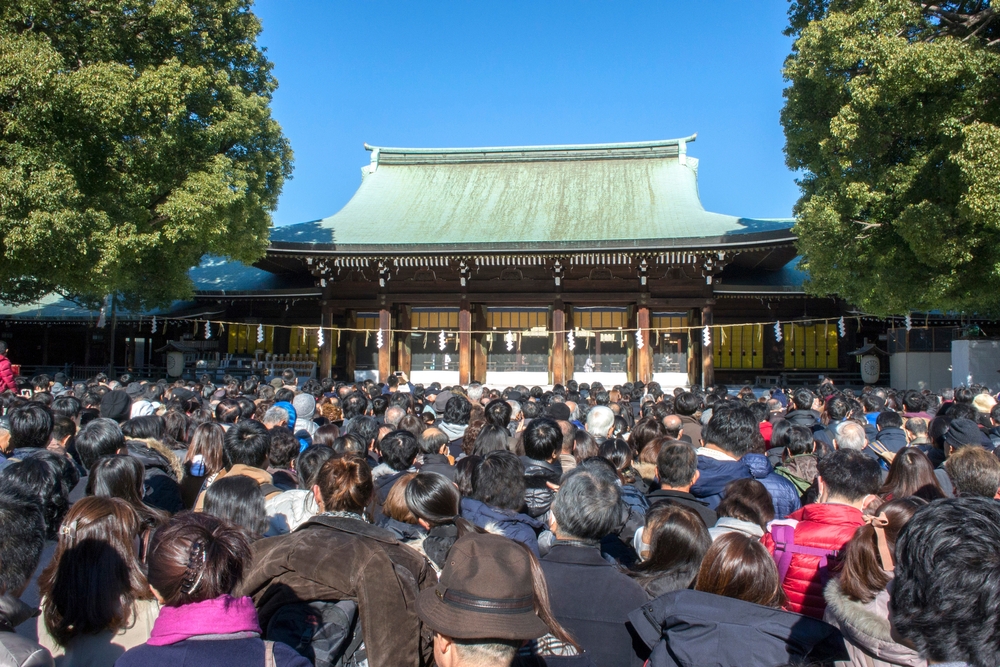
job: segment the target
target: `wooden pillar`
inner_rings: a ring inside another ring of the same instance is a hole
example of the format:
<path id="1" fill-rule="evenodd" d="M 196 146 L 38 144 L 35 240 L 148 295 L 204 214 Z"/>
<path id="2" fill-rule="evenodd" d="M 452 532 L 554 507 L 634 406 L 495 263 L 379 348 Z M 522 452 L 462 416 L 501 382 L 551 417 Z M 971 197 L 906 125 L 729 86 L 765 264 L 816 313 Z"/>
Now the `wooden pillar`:
<path id="1" fill-rule="evenodd" d="M 554 334 L 551 353 L 551 360 L 550 383 L 566 385 L 566 359 L 565 355 L 566 343 L 566 315 L 561 302 L 556 302 L 551 313 L 551 329 Z"/>
<path id="2" fill-rule="evenodd" d="M 321 326 L 323 330 L 324 342 L 319 351 L 319 365 L 317 376 L 321 380 L 332 376 L 332 369 L 333 347 L 336 343 L 336 335 L 332 328 L 333 324 L 333 315 L 332 306 L 327 302 L 323 302 L 321 308 Z"/>
<path id="3" fill-rule="evenodd" d="M 409 379 L 412 368 L 411 331 L 411 307 L 406 305 L 397 306 L 397 328 L 396 339 L 397 361 L 397 370 L 405 373 Z"/>
<path id="4" fill-rule="evenodd" d="M 648 307 L 639 307 L 637 313 L 637 329 L 642 332 L 643 341 L 643 345 L 642 349 L 637 349 L 637 380 L 647 384 L 652 381 L 653 367 L 653 353 L 650 326 L 650 311 Z"/>
<path id="5" fill-rule="evenodd" d="M 470 307 L 467 303 L 463 303 L 459 312 L 459 384 L 463 385 L 467 385 L 471 382 L 472 376 L 472 363 L 471 324 L 472 320 Z"/>
<path id="6" fill-rule="evenodd" d="M 472 379 L 480 383 L 486 383 L 488 358 L 487 351 L 487 333 L 480 333 L 472 334 Z M 483 332 L 487 331 L 487 309 L 485 305 L 475 305 L 473 309 L 472 327 L 478 331 Z"/>
<path id="7" fill-rule="evenodd" d="M 391 366 L 392 358 L 392 340 L 391 311 L 385 308 L 379 309 L 379 328 L 381 332 L 383 340 L 383 344 L 378 350 L 378 360 L 379 382 L 385 383 L 392 370 Z"/>
<path id="8" fill-rule="evenodd" d="M 346 343 L 345 366 L 346 382 L 351 383 L 355 382 L 355 374 L 357 363 L 357 337 L 358 335 L 356 331 L 346 332 Z M 352 329 L 357 329 L 357 312 L 352 310 L 347 312 L 347 328 Z"/>
<path id="9" fill-rule="evenodd" d="M 711 385 L 715 384 L 714 365 L 714 349 L 716 332 L 713 330 L 710 345 L 701 345 L 702 367 L 702 387 L 705 388 Z M 714 320 L 713 315 L 713 305 L 706 305 L 701 308 L 702 322 L 702 326 L 712 326 Z"/>

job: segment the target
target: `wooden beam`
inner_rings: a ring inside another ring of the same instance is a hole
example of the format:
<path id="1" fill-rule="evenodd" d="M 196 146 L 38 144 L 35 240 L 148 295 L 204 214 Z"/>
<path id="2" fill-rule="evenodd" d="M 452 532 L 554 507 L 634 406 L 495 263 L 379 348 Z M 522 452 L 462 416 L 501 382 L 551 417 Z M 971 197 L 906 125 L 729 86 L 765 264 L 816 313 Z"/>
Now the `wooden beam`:
<path id="1" fill-rule="evenodd" d="M 320 380 L 332 376 L 332 365 L 333 347 L 336 342 L 336 337 L 335 333 L 332 329 L 333 323 L 333 313 L 332 309 L 327 302 L 323 302 L 321 308 L 321 325 L 324 335 L 324 343 L 320 349 L 318 376 Z"/>
<path id="2" fill-rule="evenodd" d="M 472 374 L 472 380 L 482 383 L 486 382 L 488 358 L 487 347 L 487 338 L 489 334 L 483 333 L 477 333 L 472 336 L 473 353 Z M 473 328 L 481 332 L 487 330 L 487 307 L 477 303 L 473 308 Z"/>
<path id="3" fill-rule="evenodd" d="M 392 339 L 391 312 L 384 308 L 379 310 L 379 327 L 381 331 L 383 339 L 383 346 L 378 351 L 379 381 L 384 383 L 392 371 L 391 365 L 392 359 Z"/>
<path id="4" fill-rule="evenodd" d="M 471 313 L 468 304 L 463 304 L 459 312 L 459 384 L 463 385 L 467 385 L 471 382 L 472 364 L 472 349 L 471 338 L 472 322 Z"/>
<path id="5" fill-rule="evenodd" d="M 565 384 L 567 380 L 566 375 L 566 358 L 565 354 L 566 342 L 566 314 L 561 303 L 557 303 L 551 312 L 551 329 L 554 333 L 551 355 L 551 363 L 550 380 L 552 384 Z"/>
<path id="6" fill-rule="evenodd" d="M 650 327 L 651 318 L 649 308 L 645 307 L 639 307 L 637 314 L 637 329 L 642 332 L 643 341 L 643 345 L 642 349 L 637 349 L 637 380 L 646 383 L 652 382 L 653 366 L 653 354 Z"/>
<path id="7" fill-rule="evenodd" d="M 713 331 L 712 339 L 709 345 L 702 345 L 701 351 L 702 363 L 702 387 L 705 388 L 715 384 L 714 359 L 715 332 Z M 702 321 L 702 326 L 707 326 L 711 327 L 714 321 L 713 312 L 713 306 L 708 305 L 701 307 Z"/>

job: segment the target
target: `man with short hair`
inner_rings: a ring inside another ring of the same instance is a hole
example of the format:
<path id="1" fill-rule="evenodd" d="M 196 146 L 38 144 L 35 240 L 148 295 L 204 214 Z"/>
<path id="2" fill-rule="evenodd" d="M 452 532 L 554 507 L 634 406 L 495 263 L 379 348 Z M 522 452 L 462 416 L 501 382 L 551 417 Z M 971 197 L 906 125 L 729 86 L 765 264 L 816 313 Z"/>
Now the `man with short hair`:
<path id="1" fill-rule="evenodd" d="M 863 510 L 875 499 L 882 482 L 880 468 L 877 462 L 858 451 L 838 450 L 819 460 L 816 480 L 819 490 L 819 500 L 790 514 L 787 519 L 772 522 L 761 541 L 776 558 L 782 585 L 788 600 L 786 608 L 791 611 L 822 619 L 826 606 L 823 591 L 829 577 L 829 562 L 840 556 L 842 549 L 852 539 L 857 528 L 865 524 Z"/>
<path id="2" fill-rule="evenodd" d="M 868 441 L 865 429 L 863 426 L 852 421 L 846 421 L 839 425 L 835 432 L 837 436 L 834 443 L 837 448 L 841 450 L 863 451 L 868 445 Z"/>
<path id="3" fill-rule="evenodd" d="M 881 412 L 876 421 L 876 426 L 878 430 L 878 434 L 876 441 L 891 452 L 896 453 L 908 445 L 906 435 L 902 428 L 903 425 L 902 418 L 899 414 L 890 410 Z"/>
<path id="4" fill-rule="evenodd" d="M 490 527 L 491 532 L 496 532 L 525 545 L 538 557 L 539 553 L 538 536 L 545 531 L 545 525 L 538 520 L 519 512 L 524 505 L 525 487 L 524 467 L 517 455 L 504 449 L 488 453 L 475 469 L 472 478 L 473 496 L 461 498 L 461 516 L 481 528 Z"/>
<path id="5" fill-rule="evenodd" d="M 953 485 L 955 497 L 979 497 L 995 499 L 1000 495 L 1000 462 L 994 454 L 977 445 L 968 445 L 960 448 L 949 456 L 944 464 L 944 468 Z"/>
<path id="6" fill-rule="evenodd" d="M 37 402 L 30 402 L 11 411 L 9 417 L 11 438 L 10 447 L 14 452 L 14 456 L 19 458 L 29 454 L 33 451 L 46 448 L 49 442 L 53 426 L 53 421 L 51 413 L 47 407 Z"/>
<path id="7" fill-rule="evenodd" d="M 731 409 L 716 411 L 701 433 L 702 446 L 696 450 L 698 462 L 699 477 L 690 490 L 695 497 L 707 503 L 713 511 L 721 501 L 723 492 L 727 484 L 733 480 L 751 477 L 752 473 L 747 465 L 741 460 L 750 450 L 754 443 L 754 439 L 760 437 L 758 424 L 755 417 L 750 410 L 744 407 L 736 407 Z"/>
<path id="8" fill-rule="evenodd" d="M 681 428 L 684 431 L 683 436 L 687 437 L 695 448 L 700 447 L 702 443 L 702 423 L 693 417 L 701 407 L 701 401 L 693 392 L 682 392 L 675 398 L 674 407 L 675 412 L 681 421 Z M 682 437 L 677 435 L 677 439 L 685 439 Z"/>
<path id="9" fill-rule="evenodd" d="M 45 526 L 40 508 L 35 504 L 5 494 L 0 496 L 0 663 L 6 667 L 52 667 L 53 659 L 47 650 L 35 642 L 14 632 L 14 628 L 38 615 L 38 610 L 31 607 L 20 599 L 38 566 L 45 544 Z"/>
<path id="10" fill-rule="evenodd" d="M 277 406 L 271 406 L 265 413 L 262 418 L 262 422 L 265 427 L 270 430 L 276 427 L 280 427 L 289 428 L 289 414 L 284 408 Z"/>
<path id="11" fill-rule="evenodd" d="M 524 465 L 526 487 L 525 502 L 528 516 L 541 517 L 549 511 L 555 493 L 551 485 L 558 485 L 563 475 L 560 459 L 562 444 L 562 432 L 557 422 L 547 417 L 531 420 L 525 429 L 523 436 L 524 455 L 521 460 Z"/>
<path id="12" fill-rule="evenodd" d="M 439 428 L 431 427 L 424 430 L 417 439 L 420 453 L 419 468 L 421 472 L 435 472 L 443 475 L 454 482 L 456 470 L 448 455 L 448 449 L 449 439 Z"/>
<path id="13" fill-rule="evenodd" d="M 588 412 L 586 419 L 586 429 L 595 439 L 600 446 L 610 435 L 614 427 L 615 414 L 608 406 L 597 405 Z"/>
<path id="14" fill-rule="evenodd" d="M 622 520 L 622 503 L 620 491 L 613 477 L 604 478 L 589 470 L 577 468 L 564 479 L 552 506 L 552 521 L 557 540 L 541 562 L 547 584 L 553 615 L 601 666 L 630 665 L 641 666 L 643 662 L 626 625 L 628 614 L 646 603 L 648 598 L 642 587 L 602 557 L 599 545 L 604 537 L 617 531 Z"/>
<path id="15" fill-rule="evenodd" d="M 665 503 L 681 505 L 694 510 L 710 528 L 716 525 L 717 515 L 709 506 L 707 502 L 700 500 L 690 493 L 691 486 L 699 480 L 698 457 L 693 449 L 685 443 L 677 442 L 668 442 L 661 447 L 657 457 L 657 475 L 660 485 L 660 489 L 650 492 L 647 496 L 650 508 Z"/>
<path id="16" fill-rule="evenodd" d="M 272 476 L 266 471 L 271 441 L 270 431 L 258 421 L 248 420 L 237 422 L 226 432 L 223 443 L 223 462 L 225 467 L 218 475 L 215 481 L 228 476 L 245 476 L 257 482 L 266 500 L 281 493 L 280 489 L 274 485 Z M 206 489 L 199 494 L 195 507 L 196 512 L 203 511 Z"/>
<path id="17" fill-rule="evenodd" d="M 68 499 L 71 504 L 85 497 L 91 467 L 101 458 L 105 456 L 111 456 L 126 448 L 124 436 L 117 422 L 106 418 L 96 418 L 89 422 L 76 434 L 74 442 L 75 448 L 84 472 L 78 482 L 71 491 Z"/>
<path id="18" fill-rule="evenodd" d="M 382 457 L 382 463 L 373 469 L 372 474 L 376 495 L 376 513 L 381 514 L 381 507 L 384 503 L 393 485 L 402 476 L 411 470 L 419 450 L 417 439 L 411 432 L 403 430 L 395 430 L 387 434 L 380 442 L 380 449 Z"/>
<path id="19" fill-rule="evenodd" d="M 902 529 L 896 541 L 893 586 L 888 604 L 893 631 L 907 641 L 928 663 L 955 667 L 990 667 L 1000 664 L 1000 579 L 996 576 L 1000 565 L 1000 504 L 991 499 L 977 498 L 940 499 L 920 509 Z"/>
<path id="20" fill-rule="evenodd" d="M 575 445 L 575 437 L 578 431 L 577 427 L 572 423 L 568 421 L 560 421 L 558 422 L 562 436 L 559 459 L 560 465 L 564 474 L 575 468 L 577 464 L 573 453 Z"/>

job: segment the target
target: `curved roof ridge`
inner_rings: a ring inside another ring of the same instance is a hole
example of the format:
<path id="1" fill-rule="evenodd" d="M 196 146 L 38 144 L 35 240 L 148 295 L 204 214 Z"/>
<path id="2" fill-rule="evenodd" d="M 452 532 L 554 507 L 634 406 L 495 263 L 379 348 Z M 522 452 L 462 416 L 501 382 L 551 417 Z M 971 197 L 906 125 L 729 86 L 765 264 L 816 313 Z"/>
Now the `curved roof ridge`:
<path id="1" fill-rule="evenodd" d="M 532 152 L 614 150 L 618 149 L 627 150 L 679 146 L 696 140 L 697 132 L 687 137 L 651 141 L 586 144 L 546 145 L 512 146 L 474 147 L 433 148 L 418 148 L 388 147 L 371 145 L 366 142 L 364 146 L 366 150 L 379 153 L 435 154 L 496 153 L 517 153 Z"/>

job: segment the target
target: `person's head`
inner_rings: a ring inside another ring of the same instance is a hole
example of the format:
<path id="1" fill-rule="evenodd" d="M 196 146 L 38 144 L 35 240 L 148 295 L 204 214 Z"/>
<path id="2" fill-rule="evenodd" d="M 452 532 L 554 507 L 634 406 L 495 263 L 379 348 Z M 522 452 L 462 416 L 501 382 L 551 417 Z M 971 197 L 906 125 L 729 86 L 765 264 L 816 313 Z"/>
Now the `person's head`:
<path id="1" fill-rule="evenodd" d="M 252 540 L 259 538 L 266 532 L 269 524 L 266 512 L 264 495 L 257 481 L 241 475 L 223 477 L 215 481 L 206 491 L 204 502 L 204 512 L 224 520 L 245 531 L 248 537 Z"/>
<path id="2" fill-rule="evenodd" d="M 301 448 L 301 444 L 289 429 L 281 427 L 270 429 L 270 447 L 268 451 L 268 460 L 271 467 L 278 469 L 288 469 L 299 452 Z"/>
<path id="3" fill-rule="evenodd" d="M 244 532 L 237 527 L 215 516 L 205 513 L 180 513 L 154 535 L 150 544 L 148 558 L 148 581 L 163 606 L 176 607 L 212 599 L 233 593 L 242 580 L 244 572 L 251 562 L 250 544 Z"/>
<path id="4" fill-rule="evenodd" d="M 791 398 L 793 406 L 795 410 L 811 410 L 816 395 L 808 388 L 802 387 L 795 390 L 792 394 Z"/>
<path id="5" fill-rule="evenodd" d="M 926 419 L 918 417 L 912 417 L 907 419 L 904 425 L 905 430 L 911 439 L 918 438 L 926 438 L 928 435 L 928 422 Z"/>
<path id="6" fill-rule="evenodd" d="M 831 502 L 858 506 L 863 504 L 867 498 L 877 493 L 881 485 L 881 469 L 878 462 L 859 451 L 847 450 L 837 450 L 822 458 L 818 464 L 818 485 L 820 502 Z"/>
<path id="7" fill-rule="evenodd" d="M 410 511 L 426 529 L 433 526 L 451 523 L 459 513 L 460 503 L 460 495 L 456 485 L 442 475 L 434 472 L 420 472 L 408 480 L 405 489 L 405 502 Z"/>
<path id="8" fill-rule="evenodd" d="M 440 453 L 442 447 L 446 446 L 450 441 L 447 435 L 439 429 L 431 427 L 424 430 L 418 439 L 418 445 L 421 452 L 425 454 L 436 454 Z"/>
<path id="9" fill-rule="evenodd" d="M 293 427 L 294 425 L 289 423 L 290 419 L 288 411 L 283 407 L 275 405 L 266 410 L 262 418 L 263 425 L 268 428 L 272 428 L 280 426 Z"/>
<path id="10" fill-rule="evenodd" d="M 785 433 L 784 444 L 787 456 L 796 456 L 812 453 L 814 440 L 812 431 L 807 427 L 800 425 L 792 425 Z"/>
<path id="11" fill-rule="evenodd" d="M 393 470 L 399 472 L 408 470 L 413 464 L 419 450 L 416 437 L 409 431 L 397 430 L 391 432 L 381 440 L 380 445 L 383 461 Z"/>
<path id="12" fill-rule="evenodd" d="M 404 523 L 413 524 L 418 524 L 418 519 L 410 510 L 406 502 L 406 489 L 408 484 L 416 475 L 416 473 L 406 473 L 401 475 L 393 482 L 385 501 L 382 503 L 382 513 L 390 519 Z"/>
<path id="13" fill-rule="evenodd" d="M 723 498 L 717 509 L 718 516 L 732 518 L 752 523 L 766 530 L 766 525 L 776 517 L 772 498 L 764 485 L 755 479 L 749 478 L 733 480 L 727 484 L 723 494 Z"/>
<path id="14" fill-rule="evenodd" d="M 77 453 L 84 468 L 89 469 L 100 457 L 113 455 L 125 446 L 125 439 L 120 427 L 115 421 L 104 418 L 98 418 L 89 422 L 79 430 L 75 439 L 75 445 Z"/>
<path id="15" fill-rule="evenodd" d="M 511 420 L 512 412 L 512 408 L 506 401 L 499 399 L 494 399 L 485 406 L 484 417 L 488 423 L 503 429 L 506 429 Z"/>
<path id="16" fill-rule="evenodd" d="M 42 608 L 47 630 L 60 645 L 65 646 L 76 636 L 101 633 L 108 630 L 117 631 L 130 626 L 134 619 L 134 604 L 136 600 L 150 598 L 149 587 L 136 553 L 136 541 L 140 525 L 139 515 L 126 501 L 113 498 L 87 497 L 76 502 L 69 511 L 59 532 L 58 543 L 52 560 L 39 577 L 39 587 L 43 600 Z"/>
<path id="17" fill-rule="evenodd" d="M 22 498 L 6 492 L 0 492 L 0 595 L 6 594 L 19 597 L 29 582 L 39 562 L 45 544 L 46 528 L 42 513 L 38 505 L 28 499 Z"/>
<path id="18" fill-rule="evenodd" d="M 667 441 L 660 447 L 656 461 L 657 473 L 661 486 L 666 489 L 674 489 L 678 490 L 689 489 L 697 480 L 699 476 L 695 451 L 685 443 Z"/>
<path id="19" fill-rule="evenodd" d="M 642 562 L 632 570 L 639 576 L 657 576 L 659 591 L 665 592 L 687 588 L 694 582 L 704 556 L 711 544 L 712 540 L 704 521 L 693 509 L 677 504 L 665 503 L 653 507 L 647 512 L 640 540 L 636 547 Z M 663 581 L 664 575 L 669 575 L 670 582 Z"/>
<path id="20" fill-rule="evenodd" d="M 676 396 L 674 405 L 676 413 L 682 416 L 692 416 L 701 408 L 701 400 L 693 392 L 683 392 Z"/>
<path id="21" fill-rule="evenodd" d="M 49 443 L 53 426 L 52 414 L 47 407 L 37 402 L 29 402 L 12 410 L 9 415 L 10 431 L 10 445 L 11 449 L 26 448 L 45 448 Z"/>
<path id="22" fill-rule="evenodd" d="M 901 530 L 896 542 L 894 581 L 889 604 L 891 623 L 896 633 L 910 643 L 924 659 L 934 663 L 962 662 L 977 667 L 1000 665 L 1000 504 L 991 499 L 972 497 L 940 500 L 921 508 Z"/>
<path id="23" fill-rule="evenodd" d="M 532 420 L 524 430 L 523 439 L 525 454 L 529 458 L 540 461 L 549 461 L 556 457 L 561 450 L 562 442 L 562 432 L 558 424 L 555 420 L 545 417 Z"/>
<path id="24" fill-rule="evenodd" d="M 864 449 L 868 442 L 866 433 L 863 426 L 852 421 L 848 421 L 840 424 L 836 429 L 836 435 L 835 442 L 839 450 L 851 450 L 859 452 Z"/>
<path id="25" fill-rule="evenodd" d="M 343 511 L 361 514 L 372 499 L 374 488 L 371 472 L 364 460 L 358 457 L 350 456 L 341 458 L 333 458 L 327 461 L 318 472 L 312 490 L 320 511 Z"/>
<path id="26" fill-rule="evenodd" d="M 929 501 L 945 497 L 934 472 L 934 466 L 926 455 L 920 450 L 915 447 L 907 447 L 897 452 L 890 467 L 888 475 L 880 491 L 882 497 L 903 498 L 909 496 L 919 496 Z M 993 457 L 999 468 L 1000 461 Z"/>
<path id="27" fill-rule="evenodd" d="M 150 439 L 159 440 L 163 438 L 164 425 L 164 421 L 162 417 L 151 415 L 135 417 L 124 422 L 121 426 L 122 432 L 127 439 Z"/>
<path id="28" fill-rule="evenodd" d="M 487 454 L 474 469 L 472 477 L 473 498 L 493 507 L 501 509 L 520 510 L 524 502 L 526 487 L 524 465 L 514 453 L 507 451 L 494 451 Z"/>
<path id="29" fill-rule="evenodd" d="M 107 498 L 118 498 L 126 501 L 135 508 L 139 508 L 143 506 L 144 465 L 136 458 L 129 455 L 116 454 L 99 459 L 92 467 L 87 482 L 86 491 L 88 495 Z"/>
<path id="30" fill-rule="evenodd" d="M 880 506 L 872 516 L 866 516 L 866 524 L 858 528 L 850 542 L 844 547 L 840 583 L 841 591 L 852 599 L 866 604 L 887 586 L 894 568 L 894 555 L 898 534 L 920 508 L 927 505 L 927 501 L 920 497 L 912 496 L 895 499 Z"/>
<path id="31" fill-rule="evenodd" d="M 965 497 L 973 497 L 996 498 L 1000 489 L 1000 462 L 994 454 L 977 445 L 961 447 L 944 462 L 945 469 L 954 486 L 956 496 Z"/>
<path id="32" fill-rule="evenodd" d="M 267 467 L 271 438 L 270 432 L 264 425 L 257 421 L 250 420 L 239 422 L 230 427 L 224 436 L 223 455 L 223 461 L 227 469 L 240 464 L 250 467 L 263 469 Z"/>
<path id="33" fill-rule="evenodd" d="M 482 457 L 470 455 L 456 461 L 455 466 L 455 475 L 454 482 L 462 497 L 473 497 L 473 475 L 475 470 L 482 461 Z"/>
<path id="34" fill-rule="evenodd" d="M 343 455 L 351 454 L 364 456 L 368 449 L 359 436 L 351 433 L 347 433 L 336 438 L 333 443 L 332 448 L 335 453 Z"/>
<path id="35" fill-rule="evenodd" d="M 577 462 L 579 463 L 589 458 L 599 455 L 599 447 L 594 436 L 585 430 L 577 429 L 574 439 L 573 446 L 573 455 Z"/>
<path id="36" fill-rule="evenodd" d="M 329 447 L 314 444 L 299 453 L 295 467 L 298 477 L 299 489 L 310 490 L 315 482 L 316 475 L 326 462 L 338 454 Z"/>
<path id="37" fill-rule="evenodd" d="M 82 405 L 79 399 L 73 396 L 62 396 L 54 399 L 50 408 L 53 417 L 65 417 L 73 420 L 79 416 Z"/>
<path id="38" fill-rule="evenodd" d="M 384 413 L 384 423 L 394 429 L 398 428 L 400 422 L 406 414 L 406 412 L 403 408 L 396 406 L 389 406 Z"/>
<path id="39" fill-rule="evenodd" d="M 609 435 L 614 425 L 615 415 L 613 411 L 607 406 L 598 405 L 594 407 L 588 412 L 586 420 L 586 431 L 596 438 L 604 438 Z"/>
<path id="40" fill-rule="evenodd" d="M 508 430 L 489 423 L 475 421 L 466 432 L 466 439 L 474 436 L 471 453 L 478 456 L 484 456 L 490 452 L 508 450 L 511 438 Z"/>
<path id="41" fill-rule="evenodd" d="M 215 417 L 218 422 L 224 424 L 234 424 L 242 415 L 242 408 L 239 402 L 232 398 L 224 398 L 217 405 L 215 411 Z"/>
<path id="42" fill-rule="evenodd" d="M 578 467 L 565 476 L 553 501 L 551 510 L 557 526 L 556 533 L 560 539 L 574 539 L 592 543 L 596 543 L 619 527 L 622 521 L 622 503 L 620 491 L 614 478 L 609 479 L 598 475 L 582 467 Z"/>
<path id="43" fill-rule="evenodd" d="M 458 425 L 465 425 L 469 424 L 472 406 L 469 400 L 462 396 L 458 395 L 452 395 L 448 400 L 445 406 L 443 417 L 443 422 Z"/>
<path id="44" fill-rule="evenodd" d="M 741 600 L 768 607 L 779 608 L 784 604 L 785 598 L 774 559 L 760 541 L 741 532 L 729 532 L 718 537 L 708 549 L 701 564 L 694 586 L 696 590 Z"/>
<path id="45" fill-rule="evenodd" d="M 210 476 L 223 469 L 224 465 L 223 455 L 225 432 L 220 425 L 212 422 L 205 422 L 194 428 L 185 457 L 184 463 L 192 463 L 199 455 L 204 466 L 205 475 Z"/>
<path id="46" fill-rule="evenodd" d="M 434 663 L 440 667 L 481 667 L 510 664 L 525 641 L 549 634 L 574 648 L 579 648 L 552 616 L 544 574 L 535 556 L 521 544 L 497 535 L 474 532 L 462 536 L 449 551 L 448 560 L 436 585 L 421 591 L 416 600 L 416 610 L 424 626 L 434 632 Z"/>
<path id="47" fill-rule="evenodd" d="M 41 509 L 47 539 L 55 539 L 60 525 L 69 507 L 68 497 L 71 485 L 64 478 L 58 459 L 67 459 L 48 452 L 41 452 L 9 464 L 0 471 L 0 490 L 23 500 L 30 502 Z"/>
<path id="48" fill-rule="evenodd" d="M 751 411 L 743 406 L 725 410 L 713 410 L 712 417 L 702 431 L 702 439 L 705 445 L 712 445 L 728 453 L 734 458 L 739 459 L 754 448 L 758 441 L 762 441 L 759 424 Z"/>
<path id="49" fill-rule="evenodd" d="M 372 446 L 378 436 L 379 430 L 379 425 L 376 419 L 371 416 L 361 416 L 355 417 L 345 424 L 345 434 L 355 434 L 366 448 Z"/>
<path id="50" fill-rule="evenodd" d="M 879 413 L 876 422 L 877 427 L 879 431 L 889 428 L 901 428 L 903 424 L 901 415 L 898 413 L 890 410 Z"/>

